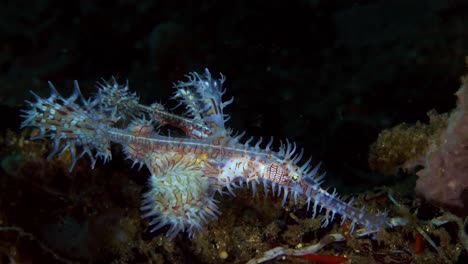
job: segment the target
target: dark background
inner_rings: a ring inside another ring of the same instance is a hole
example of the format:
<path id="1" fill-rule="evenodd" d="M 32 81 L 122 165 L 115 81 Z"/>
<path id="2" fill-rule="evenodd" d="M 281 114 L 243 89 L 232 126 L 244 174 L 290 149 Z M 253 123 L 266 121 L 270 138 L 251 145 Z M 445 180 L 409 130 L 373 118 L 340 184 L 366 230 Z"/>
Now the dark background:
<path id="1" fill-rule="evenodd" d="M 72 89 L 71 80 L 79 80 L 84 94 L 88 96 L 95 92 L 94 83 L 98 78 L 115 76 L 120 80 L 130 79 L 130 86 L 145 103 L 159 102 L 166 103 L 172 92 L 172 83 L 183 78 L 184 73 L 209 68 L 214 75 L 221 71 L 226 76 L 227 98 L 234 95 L 235 101 L 226 111 L 232 118 L 228 126 L 254 136 L 273 137 L 278 140 L 287 138 L 296 142 L 317 162 L 321 160 L 328 173 L 327 182 L 343 191 L 348 185 L 353 192 L 395 180 L 369 172 L 367 161 L 368 148 L 381 130 L 404 122 L 427 121 L 426 113 L 432 109 L 444 113 L 455 107 L 455 92 L 459 86 L 459 78 L 465 71 L 464 58 L 468 53 L 468 2 L 452 0 L 379 0 L 357 1 L 344 0 L 262 1 L 254 0 L 232 1 L 66 1 L 51 0 L 47 1 L 2 1 L 0 7 L 0 105 L 3 128 L 19 129 L 19 111 L 25 99 L 31 99 L 28 89 L 45 96 L 48 92 L 46 80 L 50 80 L 67 96 Z"/>

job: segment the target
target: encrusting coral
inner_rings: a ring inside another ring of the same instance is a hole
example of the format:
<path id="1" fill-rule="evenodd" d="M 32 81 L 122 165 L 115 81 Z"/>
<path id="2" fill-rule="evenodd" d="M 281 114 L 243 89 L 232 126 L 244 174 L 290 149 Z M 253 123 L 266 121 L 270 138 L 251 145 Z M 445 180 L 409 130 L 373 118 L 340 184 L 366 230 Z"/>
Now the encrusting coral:
<path id="1" fill-rule="evenodd" d="M 403 123 L 389 129 L 381 131 L 376 141 L 370 147 L 368 160 L 370 169 L 377 171 L 387 176 L 397 175 L 399 169 L 409 167 L 413 167 L 415 163 L 419 165 L 421 156 L 425 153 L 434 135 L 442 128 L 446 126 L 447 120 L 446 115 L 438 115 L 432 111 L 428 113 L 430 121 L 429 124 L 418 122 L 414 125 Z"/>
<path id="2" fill-rule="evenodd" d="M 425 155 L 425 159 L 423 164 L 424 168 L 417 173 L 418 179 L 416 186 L 416 192 L 428 200 L 442 206 L 458 209 L 466 208 L 466 202 L 463 201 L 462 194 L 468 190 L 468 75 L 462 78 L 462 87 L 455 93 L 458 99 L 457 108 L 450 114 L 447 127 L 441 134 L 439 139 L 434 141 L 429 147 Z"/>
<path id="3" fill-rule="evenodd" d="M 434 204 L 461 214 L 466 215 L 467 202 L 465 197 L 468 189 L 468 75 L 462 77 L 462 87 L 456 92 L 457 99 L 457 107 L 449 114 L 436 114 L 434 110 L 428 113 L 430 124 L 423 124 L 419 122 L 414 125 L 401 124 L 393 128 L 382 131 L 377 140 L 370 148 L 369 162 L 370 168 L 386 175 L 396 175 L 399 168 L 413 170 L 419 167 L 424 167 L 416 173 L 418 177 L 415 190 L 417 195 L 422 197 Z"/>

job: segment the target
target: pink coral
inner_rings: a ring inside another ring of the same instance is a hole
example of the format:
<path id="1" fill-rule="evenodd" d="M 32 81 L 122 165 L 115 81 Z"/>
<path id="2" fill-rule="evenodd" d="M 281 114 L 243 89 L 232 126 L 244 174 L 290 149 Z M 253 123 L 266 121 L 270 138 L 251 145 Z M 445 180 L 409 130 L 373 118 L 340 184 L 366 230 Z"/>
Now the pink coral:
<path id="1" fill-rule="evenodd" d="M 456 93 L 458 100 L 458 106 L 450 115 L 447 128 L 441 133 L 439 138 L 429 147 L 425 157 L 424 168 L 416 174 L 419 176 L 416 185 L 416 190 L 417 194 L 438 205 L 454 209 L 466 213 L 466 201 L 463 200 L 462 194 L 468 190 L 468 76 L 462 79 L 462 86 Z"/>

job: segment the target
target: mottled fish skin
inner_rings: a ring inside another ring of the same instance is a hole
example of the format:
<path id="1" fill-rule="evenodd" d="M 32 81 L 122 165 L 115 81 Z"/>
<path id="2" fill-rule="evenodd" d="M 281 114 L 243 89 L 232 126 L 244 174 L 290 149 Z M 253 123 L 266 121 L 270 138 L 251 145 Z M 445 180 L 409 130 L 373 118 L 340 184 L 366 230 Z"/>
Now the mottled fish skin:
<path id="1" fill-rule="evenodd" d="M 379 230 L 388 225 L 387 212 L 372 213 L 341 200 L 335 191 L 329 193 L 320 186 L 325 173 L 319 173 L 320 164 L 311 167 L 311 159 L 303 160 L 303 149 L 297 151 L 296 144 L 288 141 L 281 143 L 279 149 L 272 150 L 273 137 L 265 144 L 261 138 L 251 145 L 253 138 L 245 138 L 245 133 L 235 134 L 224 125 L 229 118 L 224 112 L 224 108 L 233 102 L 233 98 L 222 102 L 224 76 L 214 80 L 207 68 L 204 73 L 189 72 L 186 81 L 180 81 L 174 84 L 175 92 L 173 98 L 186 108 L 185 115 L 178 115 L 168 112 L 159 102 L 149 106 L 140 104 L 137 95 L 129 91 L 128 84 L 120 85 L 114 78 L 109 81 L 102 80 L 97 84 L 98 92 L 90 99 L 84 99 L 76 81 L 74 91 L 69 98 L 62 97 L 50 82 L 51 94 L 48 98 L 42 98 L 33 93 L 37 102 L 27 102 L 30 108 L 24 111 L 22 127 L 38 127 L 40 132 L 35 138 L 50 138 L 55 145 L 49 156 L 69 150 L 71 157 L 70 172 L 78 159 L 86 154 L 91 160 L 91 165 L 94 169 L 97 158 L 101 157 L 104 161 L 111 159 L 110 142 L 121 144 L 127 158 L 140 168 L 146 166 L 151 174 L 148 180 L 149 191 L 142 196 L 142 218 L 150 218 L 151 233 L 168 225 L 167 236 L 172 239 L 181 232 L 186 232 L 192 237 L 203 229 L 203 225 L 216 218 L 220 213 L 215 195 L 228 193 L 235 195 L 233 188 L 250 187 L 255 196 L 259 184 L 264 186 L 265 194 L 270 190 L 275 196 L 282 196 L 283 206 L 290 196 L 296 204 L 300 195 L 306 198 L 307 208 L 313 210 L 313 218 L 324 209 L 321 219 L 323 228 L 334 219 L 335 214 L 341 215 L 344 222 L 347 218 L 351 223 L 351 231 L 357 223 L 369 230 Z M 180 128 L 186 134 L 182 137 L 163 136 L 154 129 L 159 126 L 168 126 Z"/>

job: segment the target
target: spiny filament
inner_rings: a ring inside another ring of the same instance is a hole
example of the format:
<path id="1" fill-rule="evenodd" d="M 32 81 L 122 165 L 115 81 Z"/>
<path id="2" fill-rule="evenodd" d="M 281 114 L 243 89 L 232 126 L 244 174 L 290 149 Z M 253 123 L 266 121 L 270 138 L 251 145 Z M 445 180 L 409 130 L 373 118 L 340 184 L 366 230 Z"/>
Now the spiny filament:
<path id="1" fill-rule="evenodd" d="M 22 127 L 30 126 L 39 128 L 40 134 L 34 138 L 50 138 L 55 145 L 49 157 L 58 152 L 62 153 L 67 150 L 72 154 L 70 171 L 78 159 L 86 154 L 91 160 L 92 168 L 100 156 L 105 161 L 111 159 L 110 142 L 122 145 L 125 155 L 136 165 L 149 169 L 148 190 L 143 196 L 141 210 L 145 212 L 141 218 L 150 218 L 151 233 L 169 225 L 167 236 L 172 239 L 180 232 L 186 232 L 192 237 L 197 232 L 202 231 L 202 226 L 220 215 L 215 195 L 229 193 L 235 196 L 234 189 L 245 185 L 251 188 L 254 196 L 258 185 L 263 185 L 266 194 L 269 189 L 275 195 L 283 197 L 282 202 L 284 206 L 289 196 L 298 204 L 298 197 L 305 197 L 308 210 L 313 210 L 313 218 L 323 210 L 322 222 L 325 227 L 338 214 L 351 221 L 351 230 L 357 223 L 370 230 L 377 230 L 388 225 L 387 213 L 371 213 L 341 200 L 334 190 L 332 194 L 320 187 L 325 173 L 319 174 L 320 164 L 311 167 L 311 159 L 302 161 L 304 150 L 297 151 L 297 145 L 288 141 L 282 143 L 277 151 L 271 149 L 273 138 L 262 148 L 262 137 L 252 145 L 253 137 L 244 139 L 245 133 L 235 134 L 224 125 L 229 118 L 223 111 L 234 99 L 222 102 L 224 76 L 214 80 L 209 71 L 202 73 L 190 73 L 185 81 L 174 83 L 175 92 L 173 97 L 187 110 L 185 116 L 171 113 L 158 103 L 147 106 L 140 103 L 136 94 L 129 91 L 127 83 L 120 85 L 113 78 L 109 81 L 102 80 L 97 84 L 98 92 L 88 100 L 83 97 L 76 82 L 73 94 L 67 98 L 62 97 L 51 83 L 51 95 L 45 99 L 34 94 L 37 102 L 28 102 L 29 109 L 24 110 Z M 177 127 L 186 134 L 181 137 L 172 137 L 159 132 L 155 128 L 162 126 Z"/>

